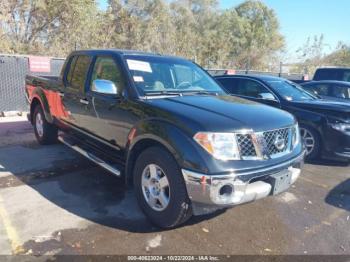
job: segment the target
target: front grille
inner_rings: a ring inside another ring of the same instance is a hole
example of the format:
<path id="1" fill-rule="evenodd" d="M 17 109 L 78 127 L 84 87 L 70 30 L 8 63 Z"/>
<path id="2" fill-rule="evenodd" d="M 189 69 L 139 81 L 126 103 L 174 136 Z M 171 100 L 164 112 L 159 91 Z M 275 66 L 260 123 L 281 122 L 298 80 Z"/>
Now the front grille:
<path id="1" fill-rule="evenodd" d="M 237 134 L 236 137 L 237 141 L 240 151 L 241 156 L 244 157 L 255 157 L 257 156 L 255 148 L 250 134 Z"/>
<path id="2" fill-rule="evenodd" d="M 256 133 L 252 132 L 242 134 L 236 133 L 236 137 L 238 146 L 240 151 L 241 158 L 244 160 L 254 160 L 259 159 L 272 158 L 285 155 L 291 151 L 292 133 L 295 129 L 294 127 L 284 128 L 270 131 L 260 132 Z"/>
<path id="3" fill-rule="evenodd" d="M 289 141 L 290 135 L 289 137 L 290 128 L 283 128 L 285 129 L 280 129 L 272 131 L 265 132 L 263 133 L 266 144 L 268 150 L 268 154 L 271 155 L 282 153 L 288 150 Z M 275 142 L 277 136 L 280 136 L 284 141 L 285 146 L 283 149 L 279 149 L 275 146 L 274 142 Z"/>

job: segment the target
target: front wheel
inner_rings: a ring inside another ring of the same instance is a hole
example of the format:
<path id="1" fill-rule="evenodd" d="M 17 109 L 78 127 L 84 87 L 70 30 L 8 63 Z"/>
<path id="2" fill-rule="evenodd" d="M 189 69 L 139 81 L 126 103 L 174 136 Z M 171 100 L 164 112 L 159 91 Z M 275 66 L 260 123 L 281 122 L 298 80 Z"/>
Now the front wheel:
<path id="1" fill-rule="evenodd" d="M 172 155 L 167 151 L 159 147 L 151 147 L 142 152 L 138 158 L 134 170 L 134 184 L 136 196 L 139 204 L 141 208 L 151 222 L 160 227 L 165 228 L 173 228 L 187 221 L 192 215 L 191 203 L 188 197 L 186 187 L 180 170 Z"/>
<path id="2" fill-rule="evenodd" d="M 300 133 L 304 143 L 304 145 L 306 149 L 306 160 L 313 160 L 319 157 L 321 149 L 321 139 L 319 134 L 313 128 L 306 126 L 300 126 Z"/>

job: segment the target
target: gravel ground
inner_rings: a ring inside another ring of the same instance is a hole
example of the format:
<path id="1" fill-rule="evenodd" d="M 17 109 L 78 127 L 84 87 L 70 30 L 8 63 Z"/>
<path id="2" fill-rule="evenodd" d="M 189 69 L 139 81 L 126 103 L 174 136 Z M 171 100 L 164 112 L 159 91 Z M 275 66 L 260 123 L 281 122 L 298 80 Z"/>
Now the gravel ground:
<path id="1" fill-rule="evenodd" d="M 306 164 L 302 175 L 295 185 L 286 193 L 210 215 L 193 218 L 185 225 L 177 229 L 164 231 L 153 227 L 146 219 L 138 207 L 132 189 L 125 186 L 122 180 L 115 177 L 81 157 L 63 145 L 39 146 L 36 142 L 30 125 L 23 117 L 11 122 L 3 118 L 0 122 L 0 254 L 32 254 L 36 255 L 75 254 L 146 254 L 150 255 L 161 254 L 183 255 L 206 254 L 341 254 L 350 255 L 350 166 L 341 163 L 322 161 L 318 164 Z"/>

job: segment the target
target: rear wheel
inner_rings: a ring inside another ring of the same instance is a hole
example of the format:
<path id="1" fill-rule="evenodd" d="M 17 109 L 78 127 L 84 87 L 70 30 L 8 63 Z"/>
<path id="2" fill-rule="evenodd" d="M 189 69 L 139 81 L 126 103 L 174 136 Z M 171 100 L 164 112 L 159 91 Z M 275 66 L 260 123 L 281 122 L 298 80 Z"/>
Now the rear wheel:
<path id="1" fill-rule="evenodd" d="M 320 136 L 312 127 L 304 126 L 300 126 L 300 132 L 302 139 L 303 139 L 306 150 L 306 159 L 309 160 L 313 160 L 319 157 L 321 149 L 321 141 Z"/>
<path id="2" fill-rule="evenodd" d="M 57 142 L 58 131 L 57 127 L 52 124 L 51 124 L 46 121 L 44 113 L 41 107 L 42 106 L 37 106 L 34 111 L 33 119 L 34 131 L 38 142 L 43 145 L 53 144 Z"/>
<path id="3" fill-rule="evenodd" d="M 138 158 L 134 170 L 134 185 L 136 194 L 140 207 L 153 224 L 163 228 L 173 228 L 187 221 L 192 216 L 192 211 L 185 184 L 179 168 L 175 160 L 169 152 L 159 147 L 151 147 L 142 152 Z"/>

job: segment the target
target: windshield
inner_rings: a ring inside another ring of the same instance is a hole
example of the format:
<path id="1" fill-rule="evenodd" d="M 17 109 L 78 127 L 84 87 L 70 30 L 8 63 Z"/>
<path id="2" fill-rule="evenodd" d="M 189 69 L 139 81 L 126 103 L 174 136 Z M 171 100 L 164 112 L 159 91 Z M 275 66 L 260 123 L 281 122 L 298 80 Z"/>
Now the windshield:
<path id="1" fill-rule="evenodd" d="M 146 95 L 151 94 L 182 93 L 189 93 L 193 92 L 198 93 L 208 93 L 225 94 L 225 92 L 210 76 L 194 63 L 184 60 L 161 57 L 154 57 L 136 56 L 125 56 L 125 60 L 131 74 L 133 82 L 134 82 L 138 89 Z"/>
<path id="2" fill-rule="evenodd" d="M 313 100 L 318 98 L 314 96 L 308 92 L 304 90 L 298 85 L 292 82 L 286 80 L 280 79 L 282 80 L 273 80 L 267 81 L 274 90 L 281 96 L 288 101 L 298 101 Z"/>

